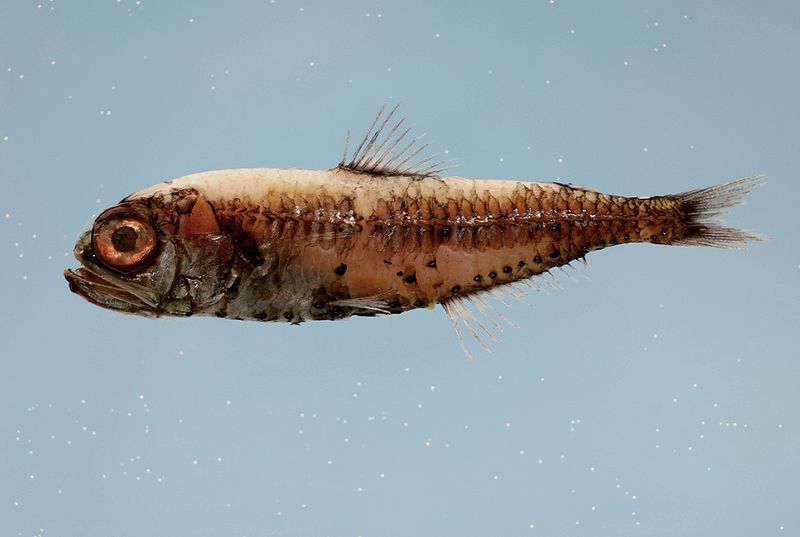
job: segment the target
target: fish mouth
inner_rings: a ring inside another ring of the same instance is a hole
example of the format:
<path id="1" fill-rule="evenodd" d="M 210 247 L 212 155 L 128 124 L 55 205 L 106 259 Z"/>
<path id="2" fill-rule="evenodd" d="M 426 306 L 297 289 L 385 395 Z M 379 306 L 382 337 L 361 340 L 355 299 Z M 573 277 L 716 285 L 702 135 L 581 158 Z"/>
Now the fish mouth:
<path id="1" fill-rule="evenodd" d="M 64 277 L 68 281 L 70 290 L 92 303 L 105 308 L 126 312 L 156 316 L 155 302 L 154 297 L 150 297 L 145 293 L 137 292 L 132 289 L 126 289 L 124 284 L 110 281 L 96 272 L 84 267 L 80 267 L 73 271 L 69 268 L 64 271 Z"/>

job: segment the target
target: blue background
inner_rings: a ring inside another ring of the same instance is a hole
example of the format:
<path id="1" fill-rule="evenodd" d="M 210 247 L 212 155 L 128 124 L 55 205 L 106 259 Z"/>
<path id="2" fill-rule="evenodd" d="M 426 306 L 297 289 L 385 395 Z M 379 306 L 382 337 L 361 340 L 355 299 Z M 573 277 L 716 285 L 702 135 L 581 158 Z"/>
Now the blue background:
<path id="1" fill-rule="evenodd" d="M 177 2 L 33 0 L 0 3 L 0 491 L 0 532 L 4 535 L 110 536 L 711 535 L 800 535 L 800 351 L 800 242 L 797 223 L 800 68 L 800 7 L 789 1 L 554 2 L 304 1 Z M 648 195 L 681 191 L 759 172 L 770 176 L 726 221 L 773 237 L 742 252 L 641 245 L 619 247 L 592 254 L 575 279 L 558 274 L 563 290 L 537 293 L 505 313 L 521 325 L 505 331 L 490 355 L 479 350 L 468 364 L 441 309 L 393 317 L 291 326 L 196 318 L 147 320 L 96 308 L 68 292 L 63 276 L 76 237 L 95 215 L 132 191 L 189 172 L 232 167 L 333 167 L 340 158 L 347 130 L 359 135 L 388 98 L 433 141 L 433 149 L 459 159 L 455 174 L 471 177 L 569 181 L 617 194 Z"/>

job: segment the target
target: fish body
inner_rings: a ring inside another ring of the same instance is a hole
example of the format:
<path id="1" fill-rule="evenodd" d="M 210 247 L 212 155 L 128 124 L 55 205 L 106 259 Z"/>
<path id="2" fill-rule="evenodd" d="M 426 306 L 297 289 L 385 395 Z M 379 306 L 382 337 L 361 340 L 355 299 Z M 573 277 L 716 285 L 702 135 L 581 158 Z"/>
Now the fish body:
<path id="1" fill-rule="evenodd" d="M 757 176 L 680 194 L 642 198 L 610 195 L 559 183 L 469 179 L 439 176 L 428 168 L 393 166 L 389 158 L 407 156 L 409 150 L 391 153 L 396 126 L 383 142 L 376 142 L 388 119 L 375 131 L 371 128 L 351 162 L 329 170 L 275 169 L 235 169 L 199 173 L 164 182 L 131 195 L 98 217 L 92 228 L 80 237 L 74 251 L 83 268 L 64 272 L 72 290 L 98 305 L 125 312 L 146 315 L 211 315 L 226 318 L 292 322 L 394 313 L 442 304 L 451 317 L 464 316 L 463 303 L 497 289 L 504 289 L 581 258 L 590 252 L 619 244 L 645 242 L 657 244 L 731 247 L 760 237 L 715 223 L 712 219 L 737 202 L 760 180 Z"/>

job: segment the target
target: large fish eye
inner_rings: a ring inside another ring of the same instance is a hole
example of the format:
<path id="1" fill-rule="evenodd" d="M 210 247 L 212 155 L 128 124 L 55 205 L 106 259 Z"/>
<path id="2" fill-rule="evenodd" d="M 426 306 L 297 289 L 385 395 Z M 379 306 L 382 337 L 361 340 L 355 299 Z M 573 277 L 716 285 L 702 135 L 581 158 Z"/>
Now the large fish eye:
<path id="1" fill-rule="evenodd" d="M 107 267 L 120 273 L 132 273 L 142 269 L 151 261 L 158 242 L 156 232 L 150 224 L 140 216 L 126 207 L 115 207 L 104 212 L 96 219 L 92 233 L 93 250 L 98 260 Z"/>

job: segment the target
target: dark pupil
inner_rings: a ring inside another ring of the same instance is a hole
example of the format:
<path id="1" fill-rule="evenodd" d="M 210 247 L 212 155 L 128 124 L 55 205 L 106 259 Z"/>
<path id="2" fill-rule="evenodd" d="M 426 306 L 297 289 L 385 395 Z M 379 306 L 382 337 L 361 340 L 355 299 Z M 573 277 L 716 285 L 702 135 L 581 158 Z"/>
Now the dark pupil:
<path id="1" fill-rule="evenodd" d="M 111 238 L 113 244 L 116 250 L 120 252 L 128 252 L 134 249 L 136 245 L 137 233 L 132 227 L 126 226 L 122 226 L 115 230 Z"/>

